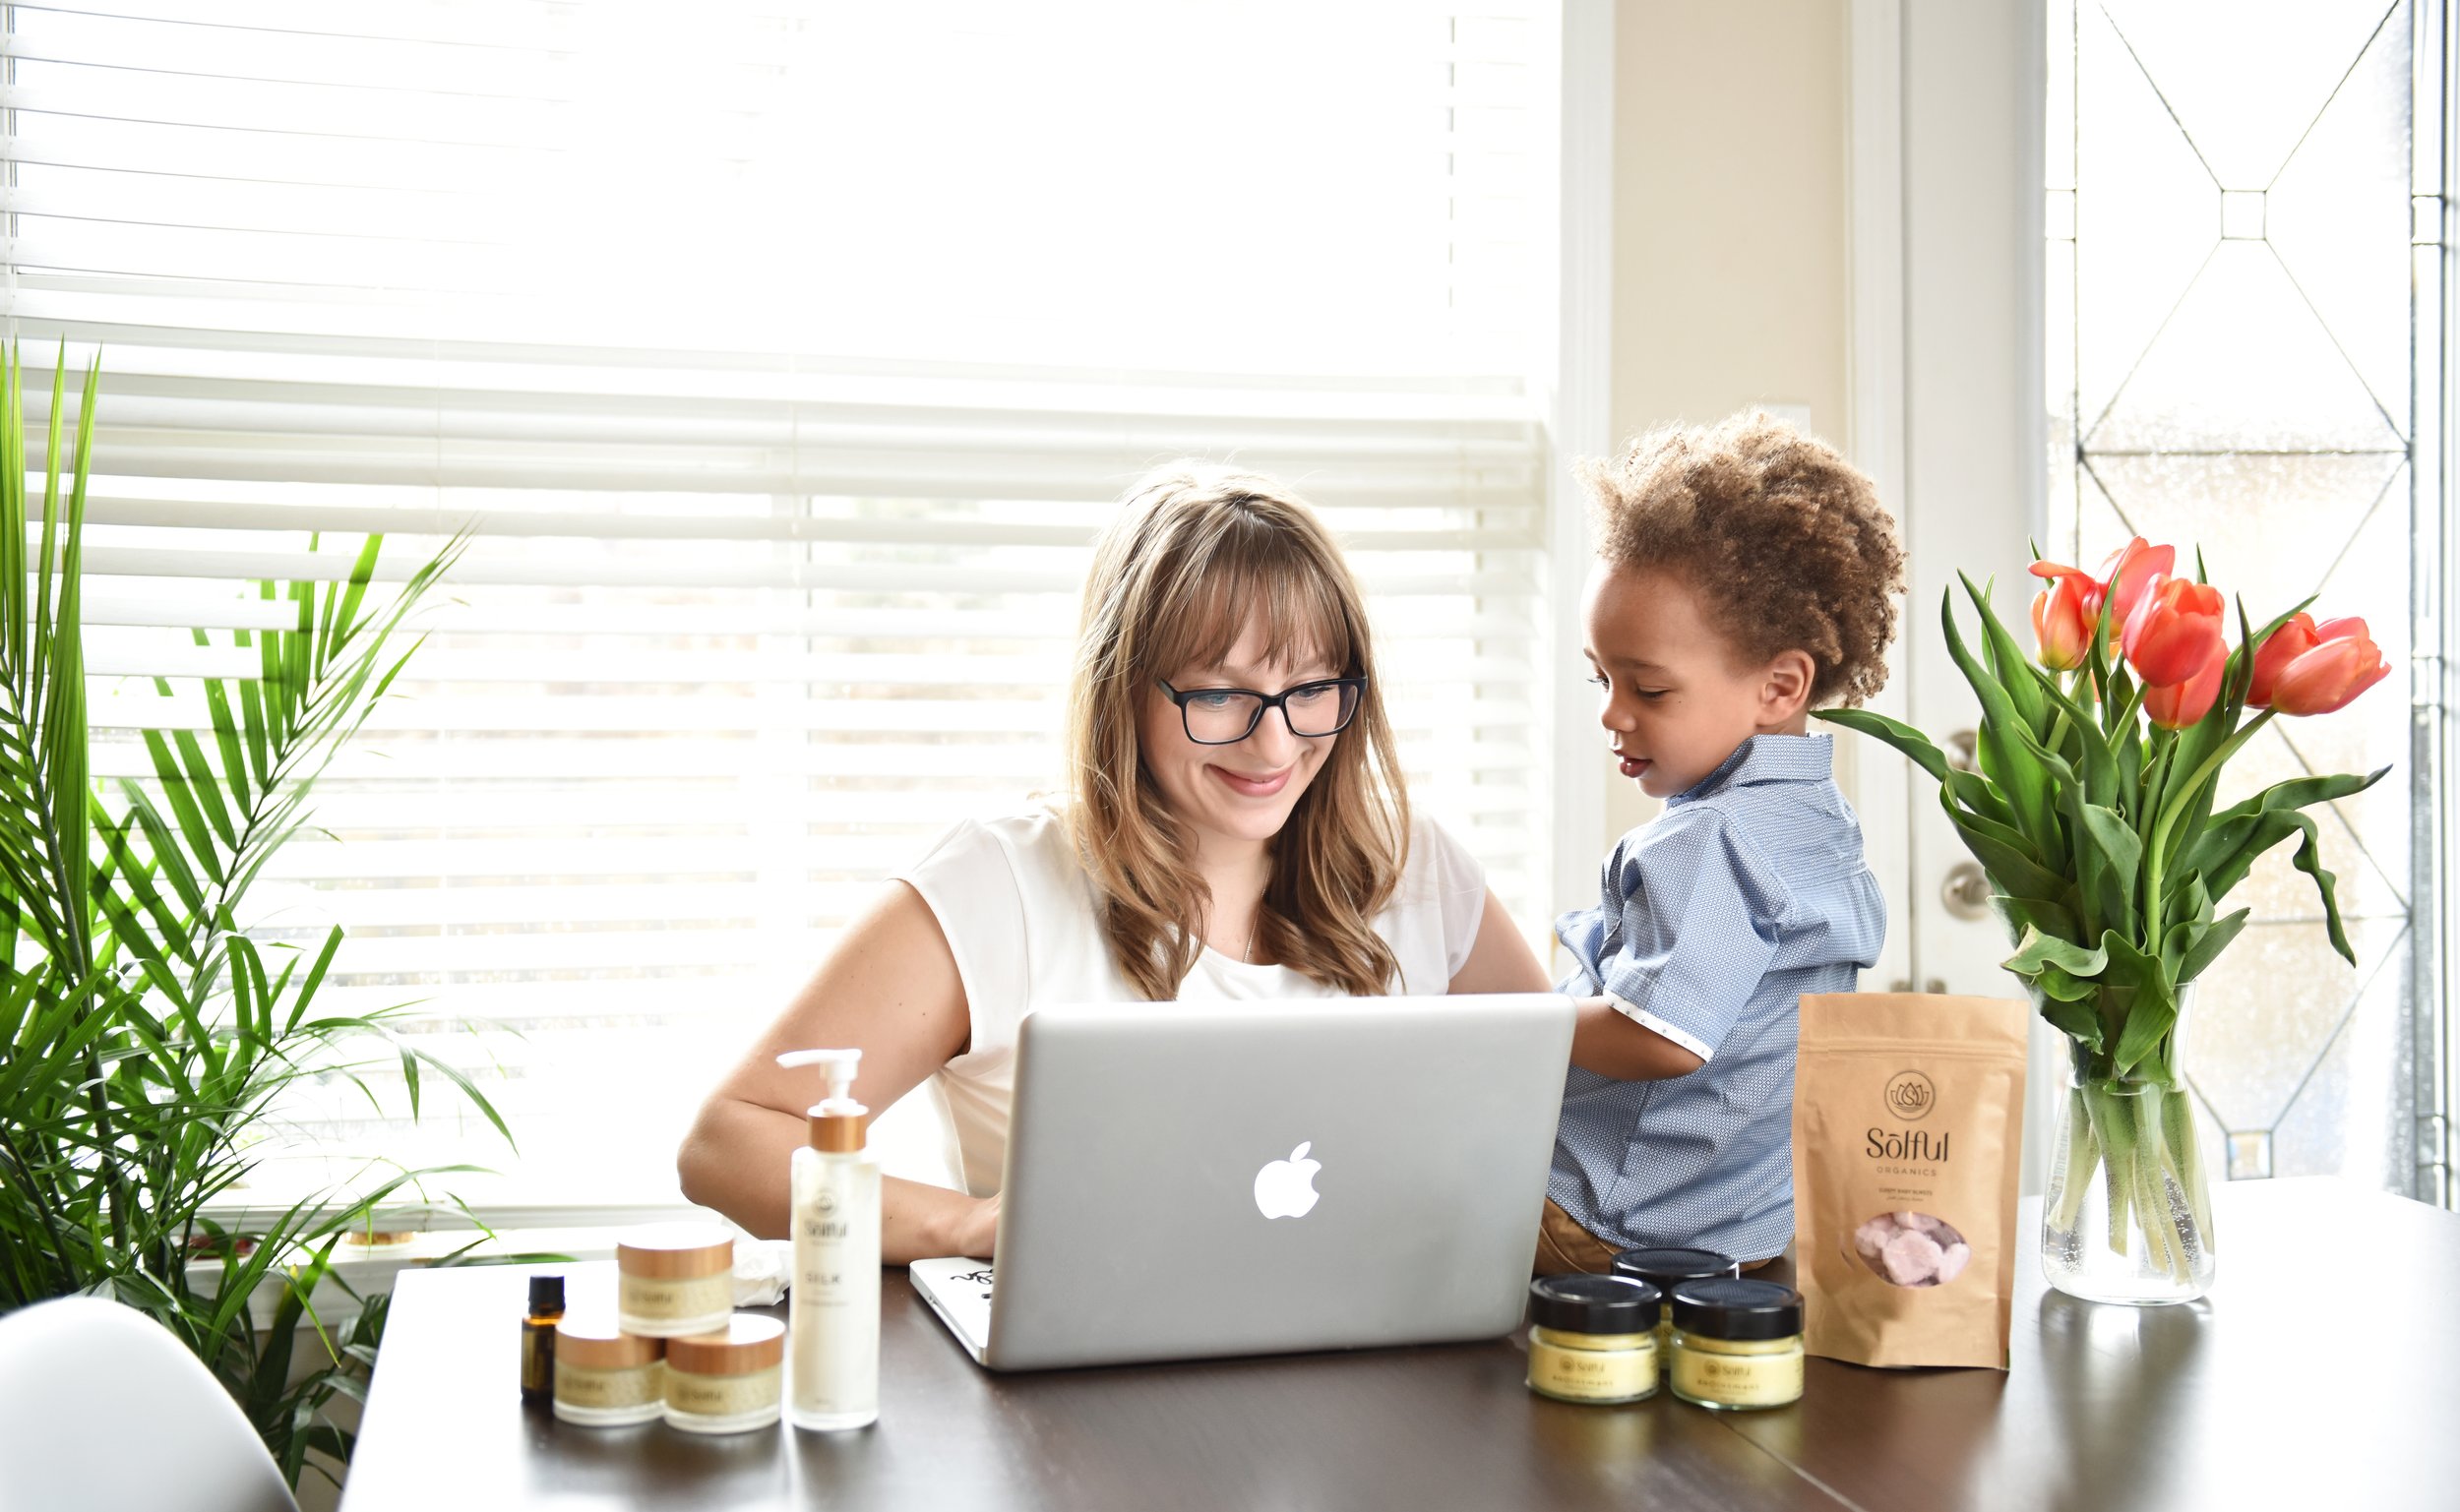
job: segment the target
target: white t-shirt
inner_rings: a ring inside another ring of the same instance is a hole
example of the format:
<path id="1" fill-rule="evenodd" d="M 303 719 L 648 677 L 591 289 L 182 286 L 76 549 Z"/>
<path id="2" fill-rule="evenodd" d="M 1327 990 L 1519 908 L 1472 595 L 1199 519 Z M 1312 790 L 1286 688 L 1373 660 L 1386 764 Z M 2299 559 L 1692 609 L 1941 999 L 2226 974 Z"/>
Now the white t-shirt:
<path id="1" fill-rule="evenodd" d="M 970 1193 L 985 1196 L 999 1190 L 1009 1122 L 1018 1024 L 1036 1006 L 1051 1003 L 1138 1000 L 1141 996 L 1117 968 L 1096 919 L 1094 884 L 1079 866 L 1064 821 L 1045 811 L 988 820 L 959 821 L 915 865 L 898 875 L 930 905 L 950 945 L 968 1000 L 971 1034 L 968 1052 L 949 1061 L 934 1079 L 957 1140 L 954 1164 Z M 1468 959 L 1483 913 L 1486 884 L 1483 868 L 1431 819 L 1415 818 L 1406 867 L 1393 900 L 1371 924 L 1392 949 L 1401 973 L 1389 990 L 1395 995 L 1442 996 Z M 1338 990 L 1282 965 L 1245 963 L 1206 947 L 1179 990 L 1185 1000 L 1286 998 L 1340 996 Z"/>

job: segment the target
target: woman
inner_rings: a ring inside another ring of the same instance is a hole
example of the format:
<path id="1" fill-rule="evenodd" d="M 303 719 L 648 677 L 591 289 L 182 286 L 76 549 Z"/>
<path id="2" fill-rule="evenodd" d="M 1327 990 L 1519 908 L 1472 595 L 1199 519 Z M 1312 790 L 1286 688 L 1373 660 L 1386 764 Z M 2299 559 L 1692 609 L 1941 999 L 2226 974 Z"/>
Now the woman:
<path id="1" fill-rule="evenodd" d="M 884 1183 L 884 1259 L 992 1254 L 1018 1022 L 1039 1003 L 1549 990 L 1542 971 L 1464 849 L 1429 821 L 1411 822 L 1397 770 L 1360 594 L 1333 540 L 1306 506 L 1265 478 L 1179 466 L 1140 483 L 1098 544 L 1085 591 L 1070 697 L 1071 791 L 1064 809 L 957 824 L 850 928 L 825 965 L 706 1102 L 678 1156 L 684 1193 L 762 1236 L 787 1233 L 787 1156 L 803 1139 L 810 1079 L 775 1066 L 778 1053 L 815 1046 L 861 1048 L 860 1097 L 880 1109 L 934 1075 L 955 1124 L 965 1193 L 892 1178 Z"/>

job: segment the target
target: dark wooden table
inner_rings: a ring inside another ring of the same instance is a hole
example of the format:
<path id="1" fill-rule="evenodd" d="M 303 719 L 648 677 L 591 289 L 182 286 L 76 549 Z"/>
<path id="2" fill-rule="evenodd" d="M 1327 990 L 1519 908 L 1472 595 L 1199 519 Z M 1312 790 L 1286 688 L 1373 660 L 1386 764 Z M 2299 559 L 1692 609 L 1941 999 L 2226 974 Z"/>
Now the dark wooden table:
<path id="1" fill-rule="evenodd" d="M 649 1425 L 613 1430 L 571 1427 L 518 1402 L 515 1352 L 525 1273 L 499 1269 L 421 1271 L 401 1276 L 342 1502 L 343 1512 L 461 1512 L 512 1508 L 1139 1509 L 1772 1508 L 2208 1509 L 2460 1509 L 2460 1216 L 2328 1179 L 2240 1183 L 2219 1191 L 2220 1282 L 2200 1303 L 2145 1310 L 2085 1304 L 2045 1291 L 2029 1251 L 2036 1205 L 2025 1205 L 2011 1370 L 1880 1371 L 1813 1360 L 1803 1403 L 1769 1413 L 1717 1415 L 1663 1397 L 1628 1408 L 1571 1408 L 1526 1392 L 1521 1342 L 1004 1376 L 979 1370 L 893 1270 L 884 1286 L 882 1422 L 857 1434 L 816 1435 L 779 1428 L 707 1439 Z M 612 1289 L 607 1267 L 577 1267 L 574 1290 Z"/>

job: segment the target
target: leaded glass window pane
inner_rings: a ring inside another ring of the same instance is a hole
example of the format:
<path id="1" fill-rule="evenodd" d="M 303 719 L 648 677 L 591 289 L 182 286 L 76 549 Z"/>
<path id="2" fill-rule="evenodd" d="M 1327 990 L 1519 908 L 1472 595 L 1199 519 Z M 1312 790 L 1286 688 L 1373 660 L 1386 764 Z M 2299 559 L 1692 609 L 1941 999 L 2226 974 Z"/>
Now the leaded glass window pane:
<path id="1" fill-rule="evenodd" d="M 2412 1186 L 2412 815 L 2406 662 L 2414 624 L 2412 512 L 2441 469 L 2413 466 L 2412 0 L 2103 0 L 2051 4 L 2045 265 L 2051 556 L 2093 565 L 2134 533 L 2203 551 L 2210 575 L 2261 621 L 2316 594 L 2316 615 L 2363 614 L 2397 670 L 2384 692 L 2331 717 L 2274 721 L 2231 767 L 2222 802 L 2306 771 L 2393 769 L 2368 794 L 2313 812 L 2358 962 L 2354 969 L 2331 949 L 2313 886 L 2282 846 L 2230 898 L 2254 912 L 2244 937 L 2202 980 L 2189 1058 L 2206 1135 L 2226 1151 L 2233 1179 L 2336 1173 L 2401 1190 Z"/>

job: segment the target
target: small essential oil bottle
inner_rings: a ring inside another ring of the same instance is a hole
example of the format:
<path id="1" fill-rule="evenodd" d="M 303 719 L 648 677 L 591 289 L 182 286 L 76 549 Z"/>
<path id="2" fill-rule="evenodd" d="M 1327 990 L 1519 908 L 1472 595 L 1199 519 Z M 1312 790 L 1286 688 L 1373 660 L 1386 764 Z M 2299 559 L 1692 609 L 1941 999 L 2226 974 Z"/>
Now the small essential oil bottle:
<path id="1" fill-rule="evenodd" d="M 525 1403 L 550 1401 L 553 1393 L 555 1329 L 566 1309 L 565 1279 L 560 1274 L 529 1277 L 527 1308 L 523 1323 L 521 1354 L 521 1396 Z"/>

